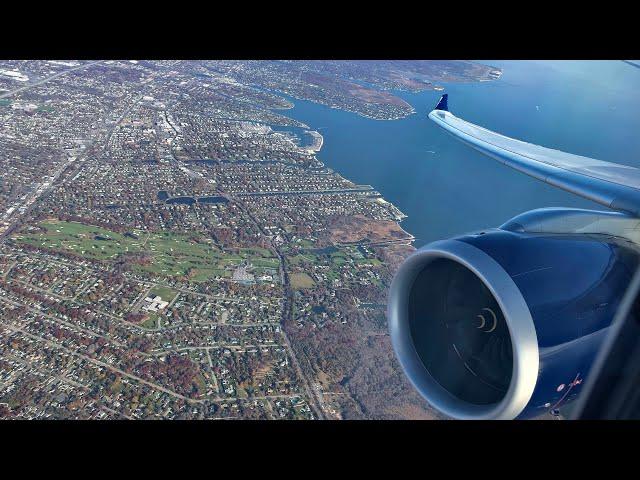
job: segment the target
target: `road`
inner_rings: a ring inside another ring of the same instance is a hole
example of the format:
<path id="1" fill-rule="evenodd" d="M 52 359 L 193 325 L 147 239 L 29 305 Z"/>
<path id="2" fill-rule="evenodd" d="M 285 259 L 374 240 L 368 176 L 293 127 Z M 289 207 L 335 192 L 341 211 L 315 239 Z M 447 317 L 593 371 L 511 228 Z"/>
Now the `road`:
<path id="1" fill-rule="evenodd" d="M 204 401 L 188 398 L 176 392 L 129 373 L 100 360 L 90 357 L 63 345 L 31 333 L 21 328 L 11 324 L 3 323 L 2 326 L 14 332 L 19 332 L 33 340 L 40 341 L 56 349 L 62 350 L 71 355 L 75 356 L 125 377 L 148 386 L 174 397 L 190 403 L 201 403 Z"/>
<path id="2" fill-rule="evenodd" d="M 323 402 L 317 391 L 311 388 L 309 381 L 303 372 L 286 332 L 285 325 L 291 322 L 293 313 L 293 292 L 289 282 L 285 257 L 275 243 L 271 242 L 273 249 L 280 260 L 279 273 L 282 280 L 285 291 L 282 320 L 282 328 L 281 333 L 287 349 L 290 354 L 293 366 L 302 382 L 308 398 L 310 406 L 319 419 L 326 419 L 322 408 Z M 262 228 L 260 224 L 253 216 L 246 206 L 242 202 L 236 201 L 235 203 L 242 209 L 251 221 L 265 236 L 269 236 Z"/>
<path id="3" fill-rule="evenodd" d="M 273 196 L 293 196 L 316 195 L 338 195 L 348 193 L 363 193 L 375 195 L 380 195 L 371 186 L 366 185 L 362 186 L 358 186 L 353 188 L 345 188 L 321 190 L 297 190 L 281 191 L 259 192 L 236 192 L 232 194 L 237 197 L 254 196 L 260 197 Z"/>
<path id="4" fill-rule="evenodd" d="M 25 200 L 19 203 L 15 203 L 11 205 L 14 209 L 11 214 L 4 214 L 2 220 L 8 224 L 0 233 L 0 240 L 5 236 L 11 233 L 21 218 L 25 216 L 31 209 L 38 199 L 50 191 L 63 172 L 76 161 L 81 158 L 72 156 L 49 177 L 49 180 L 43 182 L 34 187 L 32 191 Z M 86 157 L 85 153 L 80 161 L 84 161 Z"/>
<path id="5" fill-rule="evenodd" d="M 82 164 L 86 159 L 92 146 L 99 142 L 99 133 L 96 139 L 88 140 L 85 150 L 80 156 L 76 157 L 72 156 L 56 170 L 48 180 L 41 183 L 34 187 L 31 194 L 21 203 L 11 204 L 15 209 L 11 215 L 6 215 L 1 219 L 9 224 L 0 232 L 0 241 L 5 237 L 9 235 L 18 224 L 21 218 L 28 214 L 38 199 L 50 191 L 54 186 L 64 171 L 75 162 Z M 113 125 L 106 133 L 104 144 L 104 150 L 108 147 L 109 141 L 112 135 L 120 123 L 125 117 L 139 102 L 144 94 L 141 94 L 136 97 Z M 69 70 L 56 75 L 59 76 L 69 71 Z M 54 76 L 48 77 L 47 81 L 51 80 Z M 92 64 L 99 63 L 94 61 Z M 88 63 L 82 67 L 88 66 Z M 73 70 L 79 69 L 79 66 Z M 29 85 L 34 86 L 35 84 Z"/>
<path id="6" fill-rule="evenodd" d="M 107 150 L 111 136 L 121 121 L 142 98 L 140 94 L 116 121 L 111 129 L 107 132 L 103 131 L 88 144 L 84 154 L 80 158 L 72 157 L 58 169 L 54 173 L 48 180 L 41 183 L 35 187 L 32 194 L 20 205 L 15 207 L 18 215 L 12 215 L 11 221 L 4 232 L 0 236 L 0 241 L 15 228 L 21 218 L 29 213 L 39 198 L 49 192 L 69 166 L 77 159 L 79 165 L 85 161 L 91 146 L 98 145 L 103 134 L 104 146 Z M 61 344 L 32 333 L 14 324 L 3 323 L 2 326 L 14 332 L 19 332 L 27 337 L 68 353 L 93 364 L 107 369 L 115 373 L 192 404 L 197 404 L 207 401 L 203 399 L 191 399 L 172 390 L 145 379 Z M 297 359 L 288 337 L 282 324 L 281 333 L 292 364 L 301 382 L 310 406 L 317 418 L 321 419 L 326 418 L 321 407 L 322 401 L 315 390 L 311 388 L 308 380 L 304 374 Z M 292 316 L 293 293 L 289 284 L 284 256 L 277 246 L 273 244 L 273 249 L 276 253 L 280 261 L 280 273 L 286 293 L 283 311 L 283 323 L 289 322 Z M 86 68 L 101 62 L 96 60 L 58 73 L 51 76 L 0 95 L 0 99 L 7 97 L 48 82 L 74 71 Z M 201 178 L 201 175 L 190 170 L 175 158 L 171 152 L 174 161 L 185 174 L 192 178 Z M 254 399 L 281 398 L 297 398 L 300 394 L 264 396 Z M 265 234 L 261 227 L 245 206 L 237 202 L 242 209 L 246 211 L 252 222 Z M 207 400 L 220 401 L 232 400 L 230 398 L 222 397 Z M 88 330 L 84 329 L 85 333 L 97 336 L 102 336 Z M 60 319 L 51 317 L 52 320 L 60 321 Z"/>
<path id="7" fill-rule="evenodd" d="M 1 94 L 0 95 L 0 99 L 2 99 L 23 91 L 27 90 L 33 87 L 38 86 L 60 77 L 65 75 L 73 71 L 84 69 L 97 64 L 101 63 L 103 61 L 94 61 L 92 62 L 86 63 L 79 66 L 71 68 L 50 76 L 43 79 Z"/>

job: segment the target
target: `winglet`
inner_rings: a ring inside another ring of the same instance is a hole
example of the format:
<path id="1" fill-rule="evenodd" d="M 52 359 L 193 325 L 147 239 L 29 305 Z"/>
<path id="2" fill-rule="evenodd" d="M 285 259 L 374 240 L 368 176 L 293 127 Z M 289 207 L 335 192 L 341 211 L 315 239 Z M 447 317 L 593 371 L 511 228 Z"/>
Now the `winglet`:
<path id="1" fill-rule="evenodd" d="M 435 108 L 435 110 L 448 111 L 448 94 L 444 93 L 446 94 L 443 94 Z"/>

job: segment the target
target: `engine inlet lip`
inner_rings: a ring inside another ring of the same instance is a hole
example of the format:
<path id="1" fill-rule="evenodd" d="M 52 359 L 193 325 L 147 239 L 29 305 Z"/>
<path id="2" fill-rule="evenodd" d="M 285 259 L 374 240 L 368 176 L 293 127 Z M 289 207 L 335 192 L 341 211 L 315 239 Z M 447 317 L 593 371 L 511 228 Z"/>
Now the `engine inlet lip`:
<path id="1" fill-rule="evenodd" d="M 459 240 L 442 240 L 426 245 L 407 258 L 398 271 L 390 287 L 388 306 L 388 318 L 390 335 L 394 350 L 406 375 L 417 390 L 432 406 L 446 415 L 455 419 L 514 419 L 522 412 L 529 402 L 536 386 L 539 367 L 539 352 L 536 332 L 533 320 L 526 302 L 520 291 L 507 272 L 491 257 L 480 249 Z M 502 311 L 510 334 L 513 352 L 512 378 L 506 394 L 499 402 L 487 405 L 476 405 L 457 398 L 441 386 L 431 375 L 424 365 L 415 348 L 411 333 L 408 313 L 409 295 L 415 279 L 425 266 L 437 259 L 450 259 L 469 269 L 484 283 L 496 300 Z"/>

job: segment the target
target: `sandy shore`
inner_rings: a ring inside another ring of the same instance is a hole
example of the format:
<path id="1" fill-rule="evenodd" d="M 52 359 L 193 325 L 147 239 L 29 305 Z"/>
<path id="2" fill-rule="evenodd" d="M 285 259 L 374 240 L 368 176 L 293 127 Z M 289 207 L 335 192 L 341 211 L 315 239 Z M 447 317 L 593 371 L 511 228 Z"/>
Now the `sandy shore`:
<path id="1" fill-rule="evenodd" d="M 311 130 L 306 130 L 305 133 L 309 135 L 313 138 L 313 144 L 305 148 L 310 151 L 316 153 L 320 151 L 323 145 L 323 136 L 319 132 Z"/>

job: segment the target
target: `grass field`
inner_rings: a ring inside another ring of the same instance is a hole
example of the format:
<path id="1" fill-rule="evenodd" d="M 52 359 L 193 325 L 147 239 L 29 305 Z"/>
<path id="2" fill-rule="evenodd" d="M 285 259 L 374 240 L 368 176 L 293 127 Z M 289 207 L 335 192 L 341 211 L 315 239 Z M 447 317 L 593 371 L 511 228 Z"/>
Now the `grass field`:
<path id="1" fill-rule="evenodd" d="M 158 325 L 157 315 L 156 314 L 152 314 L 140 325 L 144 328 L 151 329 L 156 329 Z"/>
<path id="2" fill-rule="evenodd" d="M 152 297 L 159 296 L 163 299 L 162 300 L 170 303 L 177 295 L 176 291 L 168 287 L 161 286 L 157 286 L 150 290 L 149 297 L 154 298 Z"/>
<path id="3" fill-rule="evenodd" d="M 154 273 L 163 276 L 184 276 L 188 274 L 191 281 L 205 281 L 217 276 L 230 277 L 234 268 L 243 262 L 249 262 L 259 268 L 278 268 L 278 260 L 269 250 L 260 248 L 240 249 L 233 252 L 222 251 L 208 239 L 204 238 L 194 241 L 190 236 L 165 232 L 160 233 L 132 232 L 137 238 L 121 234 L 95 226 L 78 223 L 47 220 L 38 225 L 45 231 L 14 235 L 14 241 L 37 247 L 70 252 L 88 258 L 104 261 L 116 260 L 122 255 L 129 253 L 143 253 L 152 259 L 148 264 L 133 266 L 134 270 Z"/>
<path id="4" fill-rule="evenodd" d="M 290 279 L 291 287 L 297 290 L 302 289 L 311 288 L 316 284 L 313 280 L 308 274 L 304 273 L 294 273 L 290 275 Z"/>

